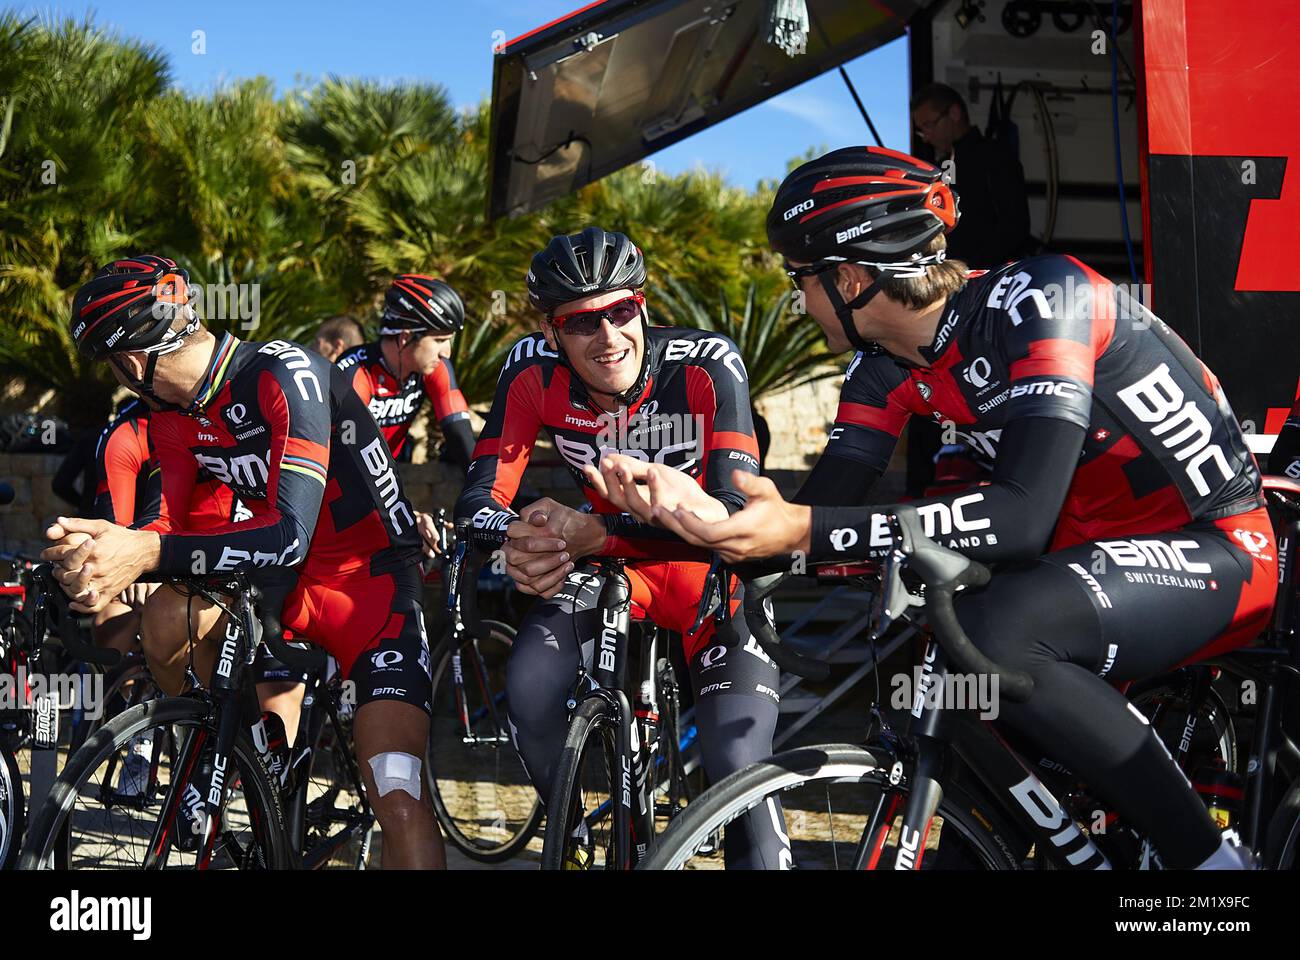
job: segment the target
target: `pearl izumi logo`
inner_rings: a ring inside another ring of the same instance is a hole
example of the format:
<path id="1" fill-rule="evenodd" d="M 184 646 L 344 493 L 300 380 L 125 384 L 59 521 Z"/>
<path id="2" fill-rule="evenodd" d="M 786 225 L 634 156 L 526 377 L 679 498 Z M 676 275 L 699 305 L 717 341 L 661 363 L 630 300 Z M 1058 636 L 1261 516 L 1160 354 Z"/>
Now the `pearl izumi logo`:
<path id="1" fill-rule="evenodd" d="M 964 375 L 964 379 L 978 389 L 988 385 L 991 372 L 991 364 L 986 358 L 980 357 L 971 363 Z"/>
<path id="2" fill-rule="evenodd" d="M 831 532 L 830 539 L 836 551 L 842 552 L 848 549 L 857 543 L 858 539 L 858 534 L 853 528 L 837 528 Z"/>
<path id="3" fill-rule="evenodd" d="M 50 901 L 50 929 L 55 932 L 130 932 L 134 940 L 148 940 L 151 936 L 151 898 L 138 896 L 131 897 L 83 896 L 75 889 L 66 897 L 56 897 Z"/>

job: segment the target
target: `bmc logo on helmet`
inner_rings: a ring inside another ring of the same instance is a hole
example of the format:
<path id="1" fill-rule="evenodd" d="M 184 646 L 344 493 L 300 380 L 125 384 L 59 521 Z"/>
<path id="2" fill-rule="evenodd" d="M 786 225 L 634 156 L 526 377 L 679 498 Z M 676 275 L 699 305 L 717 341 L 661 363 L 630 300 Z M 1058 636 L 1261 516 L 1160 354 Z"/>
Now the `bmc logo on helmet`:
<path id="1" fill-rule="evenodd" d="M 868 233 L 872 220 L 865 220 L 860 224 L 850 227 L 846 230 L 836 232 L 836 243 L 843 243 Z"/>
<path id="2" fill-rule="evenodd" d="M 810 198 L 784 212 L 783 219 L 787 221 L 800 213 L 812 208 L 815 202 L 813 198 Z"/>

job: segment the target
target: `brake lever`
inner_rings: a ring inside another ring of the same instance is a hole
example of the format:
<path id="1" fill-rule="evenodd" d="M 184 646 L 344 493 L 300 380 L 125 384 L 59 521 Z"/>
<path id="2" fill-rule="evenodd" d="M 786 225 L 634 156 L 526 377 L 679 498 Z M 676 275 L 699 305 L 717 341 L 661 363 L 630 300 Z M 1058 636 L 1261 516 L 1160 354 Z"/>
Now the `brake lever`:
<path id="1" fill-rule="evenodd" d="M 696 617 L 688 632 L 694 634 L 706 619 L 717 610 L 719 621 L 726 622 L 729 614 L 729 604 L 723 602 L 722 593 L 730 593 L 723 588 L 724 582 L 729 584 L 730 578 L 727 574 L 726 565 L 720 555 L 714 554 L 705 579 Z"/>

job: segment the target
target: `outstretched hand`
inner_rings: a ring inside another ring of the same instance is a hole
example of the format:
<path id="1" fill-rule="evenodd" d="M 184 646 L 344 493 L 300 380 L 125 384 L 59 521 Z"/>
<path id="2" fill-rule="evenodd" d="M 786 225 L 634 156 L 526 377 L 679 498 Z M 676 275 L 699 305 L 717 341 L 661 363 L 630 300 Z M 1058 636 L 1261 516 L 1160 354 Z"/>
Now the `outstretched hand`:
<path id="1" fill-rule="evenodd" d="M 682 507 L 688 509 L 696 516 L 708 520 L 723 520 L 728 516 L 725 505 L 705 491 L 695 479 L 682 471 L 663 464 L 654 464 L 621 454 L 612 454 L 601 458 L 598 470 L 592 466 L 583 467 L 583 474 L 596 492 L 620 510 L 645 523 L 653 523 L 653 511 L 656 506 L 670 511 Z"/>
<path id="2" fill-rule="evenodd" d="M 772 480 L 738 470 L 733 473 L 733 485 L 748 498 L 746 506 L 728 518 L 716 521 L 701 518 L 682 505 L 671 510 L 657 506 L 652 508 L 652 521 L 675 533 L 689 543 L 715 551 L 728 562 L 792 555 L 796 551 L 808 552 L 811 535 L 811 507 L 785 502 Z"/>

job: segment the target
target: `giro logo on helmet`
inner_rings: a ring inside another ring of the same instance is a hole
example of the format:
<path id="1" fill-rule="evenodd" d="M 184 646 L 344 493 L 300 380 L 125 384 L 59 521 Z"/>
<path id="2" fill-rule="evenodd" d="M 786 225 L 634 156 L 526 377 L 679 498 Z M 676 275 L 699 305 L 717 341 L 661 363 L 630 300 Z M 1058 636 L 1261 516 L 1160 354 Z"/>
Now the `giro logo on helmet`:
<path id="1" fill-rule="evenodd" d="M 784 212 L 783 219 L 787 221 L 800 213 L 812 208 L 815 202 L 813 198 L 810 198 Z"/>

